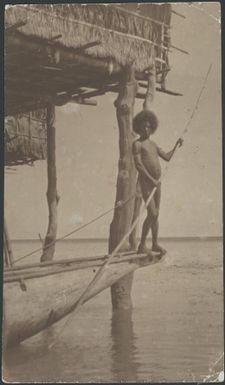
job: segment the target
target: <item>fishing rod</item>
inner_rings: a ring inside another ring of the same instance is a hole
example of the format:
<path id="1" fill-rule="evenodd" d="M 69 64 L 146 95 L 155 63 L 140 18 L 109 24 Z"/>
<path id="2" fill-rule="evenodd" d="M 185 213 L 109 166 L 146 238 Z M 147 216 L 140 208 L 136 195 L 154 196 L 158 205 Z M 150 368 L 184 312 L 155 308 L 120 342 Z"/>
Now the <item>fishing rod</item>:
<path id="1" fill-rule="evenodd" d="M 48 347 L 50 349 L 57 343 L 58 339 L 71 319 L 71 315 L 78 311 L 85 301 L 90 290 L 92 289 L 102 276 L 107 268 L 107 267 L 118 252 L 132 232 L 138 223 L 139 220 L 142 216 L 145 211 L 146 207 L 148 207 L 157 189 L 157 186 L 155 186 L 152 191 L 147 200 L 145 206 L 141 209 L 139 214 L 131 226 L 127 233 L 123 236 L 121 240 L 112 252 L 112 253 L 108 255 L 108 259 L 104 263 L 99 269 L 94 277 L 80 296 L 79 298 L 71 308 L 71 312 L 69 316 L 64 324 L 62 328 L 54 340 Z M 206 86 L 209 74 L 213 65 L 211 63 L 206 74 L 203 85 L 201 89 L 193 110 L 191 115 L 180 138 L 182 139 L 184 135 L 188 132 L 188 129 L 198 107 L 201 96 Z M 174 150 L 172 156 L 173 158 L 179 145 L 177 145 Z M 162 179 L 167 175 L 168 167 L 164 173 Z"/>

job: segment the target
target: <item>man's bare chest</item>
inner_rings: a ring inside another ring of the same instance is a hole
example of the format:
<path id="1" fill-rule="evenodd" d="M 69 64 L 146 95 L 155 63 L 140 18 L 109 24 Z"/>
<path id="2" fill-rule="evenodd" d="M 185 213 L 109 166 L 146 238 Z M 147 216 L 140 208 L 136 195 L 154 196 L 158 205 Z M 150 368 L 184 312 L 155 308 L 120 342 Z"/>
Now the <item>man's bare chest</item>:
<path id="1" fill-rule="evenodd" d="M 155 144 L 155 143 L 152 142 L 148 140 L 146 140 L 146 141 L 142 143 L 141 149 L 142 155 L 147 156 L 154 157 L 158 157 L 157 148 Z"/>

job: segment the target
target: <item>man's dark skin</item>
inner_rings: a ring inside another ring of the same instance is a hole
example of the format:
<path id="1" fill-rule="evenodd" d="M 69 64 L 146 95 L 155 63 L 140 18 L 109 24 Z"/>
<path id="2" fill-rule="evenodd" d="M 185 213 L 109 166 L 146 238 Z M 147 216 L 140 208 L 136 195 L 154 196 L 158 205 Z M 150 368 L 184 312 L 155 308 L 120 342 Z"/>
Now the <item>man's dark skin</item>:
<path id="1" fill-rule="evenodd" d="M 161 167 L 159 161 L 159 157 L 168 162 L 172 158 L 177 146 L 182 146 L 183 141 L 180 137 L 171 151 L 165 152 L 154 143 L 150 138 L 154 131 L 151 126 L 151 122 L 147 120 L 142 122 L 142 125 L 139 130 L 140 138 L 133 143 L 133 152 L 135 164 L 139 174 L 138 179 L 145 203 L 155 187 L 157 188 L 147 208 L 147 216 L 144 222 L 142 230 L 141 239 L 138 249 L 138 253 L 149 253 L 149 250 L 146 245 L 146 241 L 148 233 L 151 227 L 152 235 L 152 251 L 163 253 L 167 252 L 158 244 L 158 229 L 159 225 L 158 221 L 161 193 L 161 183 L 160 179 L 161 175 Z"/>

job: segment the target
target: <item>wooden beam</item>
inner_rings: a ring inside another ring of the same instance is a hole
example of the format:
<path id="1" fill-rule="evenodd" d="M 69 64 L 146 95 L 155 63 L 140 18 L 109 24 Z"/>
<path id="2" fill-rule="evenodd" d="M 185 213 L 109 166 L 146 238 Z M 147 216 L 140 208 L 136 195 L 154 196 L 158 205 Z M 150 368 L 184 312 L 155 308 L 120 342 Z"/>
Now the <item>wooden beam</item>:
<path id="1" fill-rule="evenodd" d="M 176 50 L 182 53 L 189 55 L 189 52 L 185 50 L 180 48 L 173 45 L 170 45 L 171 48 Z"/>
<path id="2" fill-rule="evenodd" d="M 49 92 L 47 97 L 47 95 L 40 97 L 40 99 L 33 99 L 34 93 L 19 92 L 19 87 L 16 93 L 16 97 L 12 98 L 10 92 L 8 93 L 5 101 L 6 115 L 11 115 L 22 112 L 26 112 L 37 109 L 41 108 L 45 108 L 48 102 Z M 62 100 L 58 99 L 59 100 L 54 99 L 57 105 L 63 105 L 70 101 L 74 101 L 81 104 L 88 105 L 96 105 L 97 103 L 96 101 L 88 103 L 87 98 L 83 101 L 79 102 L 79 92 L 78 95 L 71 96 L 66 98 Z M 156 87 L 156 92 L 162 92 L 169 95 L 176 96 L 183 96 L 183 94 L 169 90 L 159 88 L 161 87 Z M 105 86 L 105 92 L 118 92 L 118 86 Z M 135 98 L 144 100 L 146 95 L 145 93 L 138 92 Z M 145 88 L 148 86 L 142 82 L 140 86 Z M 74 94 L 74 90 L 70 90 L 70 95 Z M 99 91 L 95 91 L 95 95 L 100 95 Z M 26 99 L 21 99 L 22 95 L 26 96 Z M 55 99 L 56 95 L 50 95 Z"/>
<path id="3" fill-rule="evenodd" d="M 61 73 L 62 69 L 62 68 L 50 66 L 42 65 L 40 65 L 40 68 L 47 70 L 54 71 L 58 71 L 56 72 L 60 71 Z"/>
<path id="4" fill-rule="evenodd" d="M 96 89 L 103 88 L 108 84 L 108 80 L 103 77 L 90 79 L 79 77 L 79 76 L 75 79 L 69 77 L 67 78 L 61 78 L 57 76 L 41 79 L 35 78 L 31 79 L 28 77 L 24 79 L 20 77 L 9 77 L 7 76 L 5 80 L 5 88 L 8 94 L 10 90 L 16 92 L 22 91 L 25 92 L 33 93 L 33 95 L 47 95 L 57 93 L 62 91 L 66 91 L 72 93 L 77 89 L 82 87 Z"/>
<path id="5" fill-rule="evenodd" d="M 78 263 L 82 262 L 91 261 L 102 260 L 103 262 L 108 259 L 109 255 L 95 255 L 97 256 L 81 257 L 76 257 L 64 259 L 58 259 L 41 263 L 40 262 L 32 263 L 28 263 L 20 265 L 16 264 L 11 268 L 11 267 L 5 269 L 4 272 L 5 275 L 9 274 L 13 274 L 14 272 L 22 270 L 25 271 L 26 269 L 31 270 L 34 268 L 43 267 L 51 267 L 63 265 L 69 265 Z M 132 258 L 132 257 L 139 258 L 143 258 L 144 254 L 138 254 L 138 256 L 135 252 L 129 251 L 131 252 L 119 253 L 114 256 L 116 261 L 116 259 L 120 260 L 125 257 Z"/>
<path id="6" fill-rule="evenodd" d="M 52 95 L 56 95 L 59 92 L 64 91 L 68 92 L 68 87 L 75 91 L 77 87 L 69 82 L 49 82 L 46 80 L 31 82 L 30 83 L 29 79 L 25 80 L 24 81 L 18 78 L 5 79 L 5 91 L 6 95 L 14 94 L 14 95 L 18 94 L 22 96 L 23 95 L 28 96 L 32 98 L 43 97 Z"/>
<path id="7" fill-rule="evenodd" d="M 165 73 L 169 73 L 167 72 L 171 71 L 171 67 L 167 67 L 161 70 L 157 71 L 156 70 L 156 75 L 164 74 Z"/>
<path id="8" fill-rule="evenodd" d="M 189 55 L 189 52 L 183 49 L 178 47 L 171 44 L 169 44 L 169 47 L 174 49 L 175 50 L 176 50 L 182 53 Z M 164 42 L 165 41 L 161 41 L 162 45 Z M 159 58 L 156 59 L 159 60 Z M 170 50 L 169 52 L 171 52 Z"/>
<path id="9" fill-rule="evenodd" d="M 26 68 L 22 69 L 18 68 L 18 69 L 11 68 L 10 71 L 7 68 L 5 81 L 6 87 L 12 86 L 13 89 L 13 84 L 20 89 L 25 89 L 25 85 L 30 91 L 35 89 L 40 90 L 40 94 L 44 94 L 44 90 L 48 91 L 51 89 L 54 91 L 59 92 L 62 90 L 71 90 L 77 87 L 99 88 L 103 86 L 102 85 L 115 82 L 115 77 L 110 76 L 102 76 L 94 74 L 90 71 L 86 74 L 76 71 L 76 76 L 74 76 L 74 70 L 70 69 L 64 70 L 59 73 L 58 71 L 45 71 L 47 72 L 36 71 L 34 67 L 32 71 L 26 71 Z"/>
<path id="10" fill-rule="evenodd" d="M 15 60 L 11 60 L 8 57 L 5 61 L 6 74 L 8 78 L 12 77 L 16 78 L 17 77 L 22 80 L 22 78 L 32 81 L 35 79 L 42 79 L 53 80 L 53 78 L 58 77 L 59 81 L 68 80 L 71 82 L 85 80 L 90 80 L 90 81 L 94 79 L 101 82 L 103 79 L 107 79 L 112 82 L 114 79 L 118 78 L 118 74 L 103 74 L 98 71 L 96 71 L 89 66 L 85 65 L 79 66 L 81 65 L 75 62 L 72 64 L 67 63 L 63 63 L 59 66 L 37 58 L 33 57 L 32 59 L 27 55 L 21 59 L 21 57 L 17 57 Z"/>
<path id="11" fill-rule="evenodd" d="M 156 87 L 155 89 L 156 91 L 165 93 L 169 95 L 178 96 L 183 96 L 183 94 L 169 90 L 165 89 L 163 89 L 160 87 Z M 118 92 L 118 86 L 106 86 L 105 89 L 108 92 Z M 145 93 L 137 92 L 136 94 L 136 98 L 139 99 L 145 99 L 146 95 Z M 139 81 L 139 85 L 142 87 L 147 88 L 147 84 L 141 82 L 141 84 Z"/>
<path id="12" fill-rule="evenodd" d="M 60 39 L 61 37 L 62 39 L 62 34 L 57 34 L 59 35 L 56 35 L 47 40 L 48 42 L 48 43 L 52 44 L 53 43 L 54 44 L 56 40 Z"/>
<path id="13" fill-rule="evenodd" d="M 65 79 L 69 79 L 74 82 L 77 79 L 85 79 L 93 77 L 93 75 L 99 78 L 108 78 L 108 76 L 104 76 L 96 73 L 94 71 L 90 75 L 90 68 L 81 68 L 77 65 L 69 66 L 58 66 L 50 64 L 44 63 L 44 61 L 39 61 L 33 62 L 28 59 L 24 62 L 19 60 L 16 62 L 12 62 L 9 60 L 5 62 L 6 76 L 9 78 L 17 78 L 32 81 L 36 79 L 46 79 L 51 80 L 54 78 L 61 80 Z M 76 78 L 74 75 L 76 72 Z M 29 64 L 26 62 L 29 61 Z"/>
<path id="14" fill-rule="evenodd" d="M 6 101 L 5 106 L 5 111 L 6 115 L 14 115 L 20 113 L 24 113 L 37 109 L 42 108 L 46 108 L 48 103 L 49 97 L 42 98 L 42 100 L 29 99 L 29 98 L 21 100 L 21 96 L 18 95 L 15 99 L 10 99 Z M 86 99 L 79 95 L 71 96 L 66 93 L 66 94 L 62 95 L 58 97 L 52 97 L 52 101 L 53 100 L 55 105 L 60 106 L 67 104 L 68 102 L 80 104 L 84 105 L 95 106 L 97 105 L 97 101 L 93 99 Z M 19 99 L 20 103 L 18 105 L 18 101 Z"/>
<path id="15" fill-rule="evenodd" d="M 56 95 L 60 92 L 64 91 L 67 92 L 73 93 L 80 89 L 80 85 L 76 86 L 75 82 L 73 83 L 68 81 L 64 82 L 53 81 L 49 82 L 46 80 L 31 82 L 30 83 L 29 79 L 24 81 L 18 78 L 14 79 L 15 78 L 5 79 L 5 93 L 6 97 L 12 95 L 18 95 L 19 97 L 23 96 L 31 98 L 45 97 Z"/>
<path id="16" fill-rule="evenodd" d="M 161 87 L 156 87 L 156 91 L 164 93 L 169 95 L 176 96 L 183 96 L 183 94 L 169 90 L 160 88 Z M 142 99 L 146 99 L 145 98 L 146 95 L 143 93 L 139 92 L 136 94 L 136 98 Z M 146 89 L 146 86 L 145 87 Z"/>
<path id="17" fill-rule="evenodd" d="M 160 92 L 173 96 L 184 96 L 182 95 L 184 94 L 180 93 L 173 91 L 165 89 L 163 89 L 158 87 L 155 89 L 159 92 Z"/>
<path id="18" fill-rule="evenodd" d="M 66 93 L 67 94 L 62 95 L 57 98 L 55 98 L 55 105 L 60 106 L 62 106 L 68 103 L 73 103 L 85 105 L 95 106 L 97 105 L 97 101 L 92 99 L 85 99 L 85 96 L 81 95 L 82 96 L 77 95 L 72 97 L 72 96 Z"/>
<path id="19" fill-rule="evenodd" d="M 17 35 L 9 35 L 6 42 L 6 51 L 11 50 L 23 48 L 30 52 L 37 54 L 37 57 L 44 57 L 49 63 L 49 55 L 51 55 L 51 59 L 54 64 L 60 65 L 64 63 L 76 63 L 82 67 L 87 65 L 92 70 L 97 72 L 101 74 L 110 75 L 114 73 L 119 73 L 121 70 L 121 66 L 111 60 L 112 61 L 106 61 L 94 58 L 80 54 L 76 53 L 73 49 L 60 46 L 59 44 L 55 44 L 53 48 L 47 41 L 43 41 L 43 39 L 36 39 L 28 37 L 18 33 Z"/>
<path id="20" fill-rule="evenodd" d="M 85 99 L 78 97 L 79 98 L 74 98 L 70 101 L 73 102 L 74 102 L 78 104 L 85 105 L 93 106 L 97 106 L 97 101 L 93 99 Z"/>
<path id="21" fill-rule="evenodd" d="M 135 75 L 136 80 L 139 81 L 148 81 L 148 72 L 145 72 L 148 70 L 146 69 L 145 71 L 141 72 L 137 72 Z M 157 74 L 158 76 L 158 71 Z"/>
<path id="22" fill-rule="evenodd" d="M 25 85 L 21 80 L 9 79 L 11 80 L 6 80 L 5 100 L 6 108 L 7 110 L 11 110 L 11 106 L 19 112 L 19 107 L 22 103 L 28 103 L 29 107 L 31 104 L 35 105 L 37 101 L 39 103 L 46 104 L 46 100 L 50 97 L 54 99 L 57 105 L 62 105 L 72 99 L 81 95 L 82 93 L 82 98 L 81 103 L 78 99 L 78 103 L 87 105 L 87 98 L 103 93 L 98 91 L 94 91 L 86 92 L 89 90 L 81 90 L 80 85 L 84 86 L 87 84 L 80 84 L 76 86 L 71 83 L 73 82 L 62 83 L 60 84 L 51 82 L 50 84 L 46 82 L 33 84 L 33 88 L 28 80 Z M 92 85 L 88 82 L 88 86 L 93 86 L 93 89 L 99 86 L 102 83 L 98 82 Z M 89 105 L 96 105 L 96 101 L 92 101 Z M 104 83 L 102 87 L 104 90 Z"/>
<path id="23" fill-rule="evenodd" d="M 105 90 L 103 86 L 103 89 L 98 89 L 94 91 L 87 92 L 82 94 L 82 97 L 87 99 L 88 98 L 92 98 L 90 97 L 104 95 L 106 91 Z"/>
<path id="24" fill-rule="evenodd" d="M 87 90 L 87 88 L 77 88 L 77 89 L 73 91 L 72 96 L 71 94 L 72 97 L 80 95 L 86 92 Z"/>
<path id="25" fill-rule="evenodd" d="M 166 61 L 164 59 L 157 57 L 156 56 L 155 61 L 161 63 L 166 64 Z"/>
<path id="26" fill-rule="evenodd" d="M 87 49 L 91 48 L 95 46 L 97 46 L 101 44 L 101 41 L 97 40 L 99 41 L 94 41 L 83 45 L 79 47 L 74 49 L 75 52 L 81 52 Z"/>
<path id="27" fill-rule="evenodd" d="M 26 101 L 26 100 L 30 102 L 31 100 L 35 101 L 38 98 L 42 98 L 48 100 L 50 97 L 60 101 L 60 98 L 65 99 L 71 99 L 82 96 L 82 98 L 86 98 L 87 89 L 83 89 L 79 87 L 69 88 L 70 89 L 61 86 L 56 89 L 48 88 L 50 89 L 40 87 L 32 90 L 28 87 L 23 88 L 21 83 L 16 86 L 16 84 L 13 88 L 10 81 L 11 87 L 6 87 L 5 94 L 5 99 L 7 103 L 11 101 L 14 102 L 18 98 L 21 102 L 22 100 Z M 96 91 L 96 95 L 99 93 Z M 92 95 L 88 95 L 89 98 Z M 95 95 L 93 92 L 93 96 Z"/>
<path id="28" fill-rule="evenodd" d="M 185 16 L 179 12 L 178 12 L 173 9 L 172 8 L 172 13 L 184 19 L 187 17 Z"/>
<path id="29" fill-rule="evenodd" d="M 27 24 L 27 20 L 22 20 L 15 23 L 16 24 L 10 25 L 5 27 L 5 32 L 8 33 L 10 32 L 11 33 L 15 31 L 17 29 Z"/>

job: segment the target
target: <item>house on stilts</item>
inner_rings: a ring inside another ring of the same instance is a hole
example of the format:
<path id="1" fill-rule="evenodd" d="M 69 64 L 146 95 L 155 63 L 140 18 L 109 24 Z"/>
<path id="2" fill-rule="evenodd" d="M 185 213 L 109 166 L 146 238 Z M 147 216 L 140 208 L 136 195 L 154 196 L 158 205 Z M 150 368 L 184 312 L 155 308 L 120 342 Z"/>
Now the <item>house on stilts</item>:
<path id="1" fill-rule="evenodd" d="M 129 237 L 125 238 L 138 216 L 138 212 L 135 208 L 136 174 L 131 151 L 132 139 L 132 121 L 135 98 L 143 99 L 143 109 L 149 109 L 154 98 L 155 91 L 177 96 L 181 94 L 167 89 L 166 82 L 167 75 L 170 70 L 169 56 L 172 49 L 185 53 L 183 49 L 173 46 L 170 35 L 171 17 L 174 12 L 170 3 L 133 3 L 99 4 L 44 4 L 7 6 L 5 13 L 5 166 L 28 164 L 37 160 L 47 160 L 47 173 L 48 177 L 47 196 L 49 215 L 48 227 L 39 264 L 17 264 L 14 260 L 6 223 L 4 225 L 4 326 L 6 343 L 15 344 L 37 333 L 60 319 L 105 288 L 111 287 L 113 309 L 131 307 L 130 293 L 132 284 L 133 272 L 136 268 L 160 261 L 161 255 L 137 255 L 132 247 L 135 243 L 135 225 Z M 109 255 L 113 256 L 109 262 L 106 256 L 58 261 L 53 260 L 57 236 L 57 212 L 60 208 L 57 185 L 55 130 L 54 124 L 56 107 L 69 103 L 97 106 L 97 96 L 112 92 L 117 94 L 115 105 L 118 120 L 120 157 L 119 162 L 114 214 L 109 233 Z M 57 278 L 60 273 L 67 276 L 66 280 Z M 100 270 L 96 277 L 94 271 L 97 266 Z M 126 238 L 119 249 L 114 254 L 115 249 Z M 67 281 L 67 287 L 62 286 Z"/>

